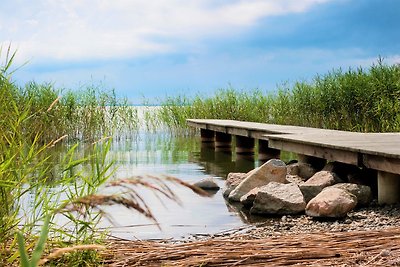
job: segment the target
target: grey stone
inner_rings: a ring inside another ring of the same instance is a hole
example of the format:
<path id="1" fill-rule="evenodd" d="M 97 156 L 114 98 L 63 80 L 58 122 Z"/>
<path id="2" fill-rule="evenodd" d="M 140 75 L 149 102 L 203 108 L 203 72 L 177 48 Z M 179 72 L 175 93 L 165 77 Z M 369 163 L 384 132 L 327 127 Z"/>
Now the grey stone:
<path id="1" fill-rule="evenodd" d="M 293 183 L 299 185 L 303 184 L 304 183 L 303 179 L 299 176 L 297 175 L 293 175 L 287 174 L 286 177 L 286 182 L 289 183 Z"/>
<path id="2" fill-rule="evenodd" d="M 255 187 L 257 188 L 254 188 L 240 198 L 240 202 L 246 207 L 250 207 L 252 206 L 257 195 L 260 189 L 260 187 Z"/>
<path id="3" fill-rule="evenodd" d="M 288 170 L 287 174 L 292 175 L 297 175 L 300 177 L 305 181 L 312 177 L 317 171 L 316 170 L 311 164 L 302 162 L 296 162 L 298 163 L 294 163 L 287 166 L 287 170 Z"/>
<path id="4" fill-rule="evenodd" d="M 307 204 L 304 201 L 303 196 L 299 188 L 296 184 L 285 184 L 274 182 L 270 182 L 270 183 L 260 188 L 254 200 L 253 206 L 250 211 L 253 214 L 295 214 L 303 212 Z"/>
<path id="5" fill-rule="evenodd" d="M 339 183 L 332 186 L 331 187 L 343 189 L 352 194 L 356 196 L 357 200 L 358 206 L 367 206 L 372 200 L 372 192 L 370 187 L 368 186 L 351 183 Z"/>
<path id="6" fill-rule="evenodd" d="M 298 162 L 294 163 L 292 163 L 288 165 L 287 166 L 287 174 L 290 175 L 294 175 L 292 176 L 299 175 L 299 169 Z"/>
<path id="7" fill-rule="evenodd" d="M 308 203 L 305 210 L 306 214 L 313 217 L 322 217 L 337 218 L 346 217 L 347 213 L 355 208 L 357 204 L 357 199 L 354 195 L 349 193 L 345 190 L 339 188 L 330 187 L 326 188 Z"/>
<path id="8" fill-rule="evenodd" d="M 234 189 L 230 192 L 229 196 L 229 200 L 236 201 L 240 201 L 240 198 L 254 188 L 263 186 L 273 181 L 282 183 L 286 183 L 286 176 L 287 170 L 286 165 L 283 161 L 276 159 L 271 159 L 265 163 L 261 166 L 248 173 L 248 176 Z"/>
<path id="9" fill-rule="evenodd" d="M 229 173 L 227 176 L 226 183 L 227 185 L 236 186 L 243 180 L 247 177 L 247 173 Z"/>
<path id="10" fill-rule="evenodd" d="M 208 190 L 219 190 L 220 188 L 213 178 L 205 178 L 193 184 L 194 185 L 201 188 L 201 189 Z"/>
<path id="11" fill-rule="evenodd" d="M 304 196 L 304 198 L 307 204 L 312 198 L 313 198 L 321 192 L 324 188 L 340 182 L 342 182 L 337 176 L 335 173 L 327 171 L 322 171 L 315 173 L 312 177 L 302 184 L 300 185 L 300 189 Z"/>
<path id="12" fill-rule="evenodd" d="M 231 191 L 239 185 L 241 181 L 242 181 L 247 177 L 248 173 L 229 173 L 225 182 L 225 187 L 223 191 L 223 195 L 224 197 L 228 197 Z"/>

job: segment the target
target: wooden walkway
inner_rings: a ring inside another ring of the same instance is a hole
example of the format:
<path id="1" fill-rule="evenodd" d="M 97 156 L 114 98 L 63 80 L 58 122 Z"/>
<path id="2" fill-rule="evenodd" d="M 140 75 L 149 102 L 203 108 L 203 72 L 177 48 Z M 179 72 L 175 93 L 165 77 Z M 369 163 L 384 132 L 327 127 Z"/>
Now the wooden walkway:
<path id="1" fill-rule="evenodd" d="M 362 167 L 373 169 L 378 171 L 378 197 L 380 202 L 400 202 L 400 133 L 361 133 L 284 125 L 267 124 L 241 121 L 225 120 L 190 119 L 186 122 L 193 127 L 200 128 L 205 135 L 210 136 L 210 132 L 218 134 L 262 140 L 267 147 L 262 149 L 281 150 L 292 152 L 311 157 L 346 163 Z"/>

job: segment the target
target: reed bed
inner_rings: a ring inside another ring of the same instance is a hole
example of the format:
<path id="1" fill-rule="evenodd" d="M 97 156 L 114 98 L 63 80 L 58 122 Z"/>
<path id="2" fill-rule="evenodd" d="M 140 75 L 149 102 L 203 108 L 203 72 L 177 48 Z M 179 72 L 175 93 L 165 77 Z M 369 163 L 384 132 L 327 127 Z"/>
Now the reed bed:
<path id="1" fill-rule="evenodd" d="M 111 266 L 291 266 L 295 265 L 303 266 L 400 266 L 400 229 L 393 228 L 388 230 L 372 231 L 342 232 L 334 232 L 314 233 L 295 235 L 283 235 L 269 238 L 255 239 L 245 234 L 237 236 L 180 243 L 143 241 L 113 241 L 108 243 L 108 248 L 103 254 L 107 259 L 104 264 Z"/>
<path id="2" fill-rule="evenodd" d="M 51 266 L 98 266 L 97 250 L 97 246 L 105 237 L 105 232 L 97 228 L 102 218 L 113 218 L 104 212 L 103 206 L 118 205 L 142 214 L 152 221 L 156 223 L 150 208 L 140 196 L 140 191 L 145 188 L 172 201 L 178 201 L 177 197 L 167 185 L 171 183 L 189 188 L 197 194 L 207 195 L 205 192 L 173 177 L 162 179 L 155 177 L 134 177 L 106 183 L 114 175 L 116 168 L 114 161 L 107 156 L 111 148 L 112 137 L 132 137 L 139 129 L 140 122 L 137 109 L 129 105 L 126 99 L 118 99 L 113 90 L 104 90 L 102 86 L 91 85 L 79 91 L 61 90 L 48 83 L 40 84 L 33 82 L 28 83 L 24 86 L 18 86 L 12 79 L 12 64 L 15 54 L 10 47 L 4 51 L 0 46 L 0 58 L 5 55 L 4 63 L 0 62 L 0 162 L 0 241 L 0 266 L 15 266 L 19 260 L 22 267 L 35 267 L 42 254 L 55 247 L 60 249 L 56 260 L 51 260 L 52 256 L 47 258 Z M 100 194 L 99 189 L 105 187 L 119 187 L 120 191 L 112 194 Z M 146 108 L 147 128 L 156 127 Z M 60 258 L 64 251 L 67 255 Z M 61 226 L 57 221 L 63 221 Z"/>
<path id="3" fill-rule="evenodd" d="M 0 266 L 14 266 L 19 259 L 22 267 L 35 266 L 46 246 L 47 236 L 51 237 L 50 244 L 58 242 L 57 246 L 65 246 L 98 243 L 103 234 L 96 230 L 102 214 L 92 209 L 83 209 L 79 212 L 63 210 L 62 214 L 55 214 L 60 204 L 82 200 L 89 195 L 95 195 L 101 186 L 113 175 L 115 168 L 112 161 L 106 158 L 112 141 L 104 137 L 116 132 L 122 127 L 128 131 L 135 127 L 137 123 L 135 109 L 125 106 L 126 102 L 117 99 L 114 92 L 91 86 L 80 92 L 65 91 L 57 89 L 51 84 L 39 84 L 32 82 L 20 87 L 12 80 L 12 64 L 15 54 L 10 47 L 4 50 L 0 45 L 0 59 L 5 56 L 4 62 L 0 62 L 0 233 Z M 94 265 L 97 261 L 96 252 L 78 252 L 67 261 L 67 265 L 73 266 Z M 63 216 L 66 224 L 60 225 L 55 223 L 55 216 Z M 79 150 L 80 142 L 86 148 L 83 154 Z M 43 224 L 42 231 L 38 228 Z"/>
<path id="4" fill-rule="evenodd" d="M 400 64 L 386 65 L 382 59 L 379 60 L 369 68 L 365 69 L 361 67 L 344 71 L 340 69 L 335 69 L 325 75 L 316 75 L 310 82 L 302 81 L 282 84 L 272 91 L 263 92 L 259 90 L 238 90 L 231 88 L 218 90 L 214 95 L 207 97 L 200 95 L 193 97 L 178 96 L 165 99 L 158 115 L 159 120 L 173 129 L 185 129 L 187 118 L 208 119 L 228 119 L 280 124 L 284 124 L 362 132 L 400 132 Z"/>
<path id="5" fill-rule="evenodd" d="M 55 87 L 53 83 L 38 83 L 34 81 L 29 82 L 22 86 L 16 84 L 11 75 L 16 71 L 12 70 L 15 54 L 9 46 L 2 56 L 4 50 L 0 46 L 0 58 L 5 57 L 4 63 L 0 62 L 0 104 L 2 108 L 0 112 L 1 117 L 5 118 L 9 117 L 13 125 L 20 123 L 21 129 L 19 129 L 24 138 L 32 142 L 40 132 L 39 139 L 40 143 L 46 143 L 62 136 L 67 135 L 66 141 L 75 141 L 92 142 L 106 136 L 122 133 L 129 133 L 137 131 L 140 123 L 137 108 L 130 105 L 127 98 L 118 98 L 114 89 L 108 89 L 101 83 L 88 84 L 76 90 Z M 0 132 L 6 132 L 13 128 L 7 119 L 0 119 Z"/>

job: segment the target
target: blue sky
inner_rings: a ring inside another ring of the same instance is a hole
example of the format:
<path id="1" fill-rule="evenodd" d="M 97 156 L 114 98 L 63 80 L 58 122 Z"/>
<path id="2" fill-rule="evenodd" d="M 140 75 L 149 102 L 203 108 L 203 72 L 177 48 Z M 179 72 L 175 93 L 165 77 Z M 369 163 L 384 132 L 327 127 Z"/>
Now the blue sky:
<path id="1" fill-rule="evenodd" d="M 311 79 L 316 73 L 323 74 L 335 68 L 368 67 L 381 55 L 388 64 L 400 63 L 400 1 L 396 0 L 164 0 L 85 0 L 6 0 L 0 2 L 0 44 L 4 47 L 11 43 L 13 48 L 17 50 L 16 66 L 28 62 L 13 75 L 18 84 L 33 80 L 40 82 L 52 82 L 59 88 L 77 89 L 89 84 L 102 84 L 107 88 L 115 88 L 119 95 L 128 97 L 134 103 L 141 103 L 144 98 L 153 103 L 166 97 L 180 94 L 191 95 L 209 95 L 217 89 L 231 86 L 240 90 L 250 90 L 256 88 L 266 91 L 274 91 L 281 83 Z"/>

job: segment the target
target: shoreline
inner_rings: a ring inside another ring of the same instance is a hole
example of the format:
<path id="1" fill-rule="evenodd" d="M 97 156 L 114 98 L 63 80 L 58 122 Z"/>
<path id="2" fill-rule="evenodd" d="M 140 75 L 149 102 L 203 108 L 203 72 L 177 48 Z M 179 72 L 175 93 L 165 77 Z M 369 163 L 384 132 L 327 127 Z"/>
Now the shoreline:
<path id="1" fill-rule="evenodd" d="M 132 264 L 137 266 L 260 266 L 294 265 L 303 266 L 400 266 L 400 229 L 398 225 L 400 218 L 400 204 L 383 206 L 373 205 L 352 211 L 344 219 L 326 220 L 317 220 L 305 215 L 288 216 L 276 217 L 274 223 L 261 223 L 247 225 L 214 234 L 194 236 L 185 240 L 141 240 L 135 241 L 107 240 L 109 250 L 105 252 L 106 259 L 105 263 L 114 266 L 126 266 Z"/>

